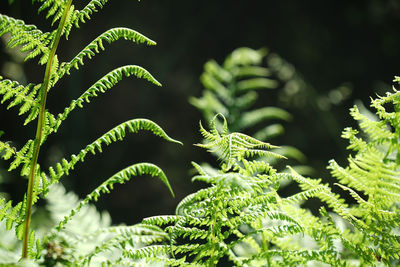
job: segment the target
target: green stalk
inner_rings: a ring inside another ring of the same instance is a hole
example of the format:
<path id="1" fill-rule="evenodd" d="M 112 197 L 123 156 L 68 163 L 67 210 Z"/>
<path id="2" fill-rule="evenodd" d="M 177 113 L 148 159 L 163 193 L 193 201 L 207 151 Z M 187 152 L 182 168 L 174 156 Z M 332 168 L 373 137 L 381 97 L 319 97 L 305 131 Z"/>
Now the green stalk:
<path id="1" fill-rule="evenodd" d="M 47 94 L 49 87 L 52 66 L 58 45 L 60 40 L 67 16 L 69 12 L 71 6 L 72 0 L 68 0 L 61 19 L 54 39 L 51 48 L 45 71 L 44 80 L 40 90 L 41 100 L 35 139 L 34 142 L 34 150 L 30 165 L 31 165 L 28 183 L 27 196 L 27 209 L 24 228 L 23 239 L 22 257 L 27 259 L 28 255 L 28 250 L 29 228 L 31 220 L 31 215 L 34 196 L 34 192 L 33 190 L 35 182 L 35 177 L 38 159 L 41 143 L 43 139 L 43 129 L 45 118 L 45 110 L 46 104 Z"/>

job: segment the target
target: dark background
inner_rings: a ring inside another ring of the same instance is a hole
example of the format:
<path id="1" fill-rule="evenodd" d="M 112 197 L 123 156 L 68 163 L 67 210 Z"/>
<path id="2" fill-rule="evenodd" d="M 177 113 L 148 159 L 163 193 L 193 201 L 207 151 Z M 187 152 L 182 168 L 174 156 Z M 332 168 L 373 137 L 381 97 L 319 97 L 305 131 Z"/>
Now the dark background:
<path id="1" fill-rule="evenodd" d="M 148 47 L 121 40 L 111 45 L 92 60 L 86 60 L 83 67 L 62 80 L 49 94 L 48 109 L 54 113 L 61 112 L 67 104 L 105 74 L 115 68 L 128 64 L 140 65 L 147 69 L 164 85 L 160 88 L 134 78 L 126 78 L 110 91 L 94 100 L 83 109 L 74 111 L 60 129 L 58 135 L 49 138 L 40 155 L 41 166 L 50 166 L 63 155 L 67 158 L 119 123 L 134 118 L 144 117 L 155 121 L 171 136 L 183 142 L 184 146 L 168 143 L 145 132 L 129 136 L 122 142 L 107 147 L 101 155 L 88 156 L 84 164 L 79 164 L 71 175 L 62 179 L 63 183 L 82 197 L 111 175 L 133 163 L 150 161 L 165 170 L 177 197 L 172 199 L 162 182 L 146 177 L 137 177 L 125 185 L 119 186 L 109 195 L 103 196 L 98 205 L 100 209 L 107 209 L 115 222 L 134 223 L 147 216 L 172 213 L 178 201 L 202 185 L 191 183 L 191 162 L 216 161 L 205 152 L 193 145 L 201 140 L 197 125 L 202 115 L 186 101 L 191 96 L 201 96 L 202 86 L 199 79 L 205 62 L 212 58 L 220 63 L 235 48 L 246 46 L 256 49 L 266 47 L 292 64 L 312 89 L 312 93 L 301 95 L 305 100 L 299 106 L 284 106 L 277 93 L 266 92 L 261 94 L 260 105 L 282 106 L 293 114 L 294 120 L 286 125 L 286 135 L 273 141 L 278 145 L 290 144 L 299 148 L 308 158 L 308 164 L 316 170 L 313 177 L 331 180 L 326 167 L 328 160 L 334 158 L 340 163 L 345 163 L 347 154 L 345 141 L 339 137 L 343 127 L 355 126 L 347 112 L 357 98 L 369 106 L 369 98 L 388 90 L 394 75 L 398 74 L 400 38 L 400 2 L 371 0 L 357 1 L 300 1 L 292 0 L 270 1 L 233 1 L 221 0 L 195 1 L 169 0 L 155 1 L 111 1 L 88 22 L 72 32 L 68 41 L 62 40 L 58 51 L 60 60 L 68 61 L 94 38 L 111 27 L 130 27 L 158 42 L 156 47 Z M 0 129 L 5 131 L 2 140 L 11 140 L 16 147 L 21 147 L 27 138 L 34 138 L 34 124 L 22 127 L 24 118 L 17 116 L 18 109 L 5 110 L 6 105 L 0 105 Z M 44 19 L 44 13 L 37 15 L 30 1 L 16 0 L 10 8 L 4 0 L 0 6 L 1 12 L 39 26 L 43 30 L 50 30 L 50 22 Z M 316 99 L 325 99 L 333 89 L 344 85 L 352 90 L 351 96 L 345 100 L 321 109 L 315 106 Z M 44 72 L 44 66 L 37 66 L 35 58 L 23 66 L 22 72 L 18 71 L 21 81 L 40 82 Z M 22 197 L 26 181 L 8 174 L 9 181 L 1 186 L 18 198 Z M 17 56 L 9 54 L 2 43 L 0 61 L 3 71 L 9 62 L 18 63 Z M 86 4 L 78 3 L 77 9 Z"/>

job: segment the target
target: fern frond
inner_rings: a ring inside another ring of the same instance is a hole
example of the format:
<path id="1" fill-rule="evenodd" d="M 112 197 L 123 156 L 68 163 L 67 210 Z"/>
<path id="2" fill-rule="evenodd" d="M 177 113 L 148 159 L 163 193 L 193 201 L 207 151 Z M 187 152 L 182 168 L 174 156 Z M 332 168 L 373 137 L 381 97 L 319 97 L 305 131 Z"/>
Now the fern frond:
<path id="1" fill-rule="evenodd" d="M 98 96 L 98 94 L 103 93 L 112 88 L 116 84 L 121 81 L 124 76 L 127 77 L 134 76 L 138 78 L 142 78 L 156 85 L 161 86 L 161 85 L 148 71 L 143 68 L 139 66 L 131 65 L 121 67 L 117 68 L 107 74 L 95 83 L 78 98 L 75 100 L 73 100 L 69 106 L 65 108 L 63 113 L 58 114 L 56 119 L 52 123 L 48 125 L 47 130 L 49 134 L 57 131 L 61 124 L 76 107 L 83 108 L 83 103 L 90 103 L 90 99 Z"/>
<path id="2" fill-rule="evenodd" d="M 18 239 L 22 239 L 23 224 L 26 210 L 26 202 L 24 201 L 19 203 L 15 206 L 13 208 L 12 204 L 12 200 L 6 202 L 6 200 L 2 197 L 0 197 L 0 221 L 6 220 L 6 230 L 11 230 L 14 226 L 15 230 L 16 236 Z"/>
<path id="3" fill-rule="evenodd" d="M 161 216 L 158 216 L 148 217 L 142 220 L 143 225 L 144 224 L 162 226 L 177 222 L 179 220 L 185 219 L 185 217 L 184 216 L 176 215 L 165 215 Z"/>
<path id="4" fill-rule="evenodd" d="M 241 132 L 256 127 L 261 129 L 251 136 L 261 141 L 265 141 L 283 133 L 284 129 L 282 125 L 277 123 L 273 125 L 262 126 L 261 124 L 272 120 L 287 121 L 291 119 L 291 115 L 285 110 L 275 107 L 264 107 L 256 109 L 251 109 L 256 102 L 258 95 L 257 90 L 262 89 L 272 89 L 277 87 L 278 83 L 277 79 L 273 77 L 270 69 L 262 66 L 263 58 L 264 60 L 269 52 L 265 49 L 256 50 L 244 47 L 234 50 L 225 60 L 221 67 L 215 60 L 210 60 L 205 63 L 203 72 L 200 79 L 204 87 L 203 95 L 198 98 L 190 97 L 189 102 L 200 110 L 207 121 L 215 121 L 214 114 L 222 114 L 229 123 L 232 132 Z M 270 154 L 264 159 L 272 164 L 279 161 L 283 157 L 274 157 L 280 153 Z M 216 120 L 216 128 L 220 129 L 224 125 Z M 311 172 L 312 168 L 299 168 L 299 170 Z M 224 151 L 214 151 L 216 156 L 220 156 Z M 249 152 L 248 156 L 257 156 L 258 152 L 254 153 Z M 303 153 L 299 158 L 294 157 L 290 159 L 305 159 Z M 204 136 L 208 134 L 201 129 L 202 135 Z M 302 153 L 296 153 L 297 156 Z"/>
<path id="5" fill-rule="evenodd" d="M 267 120 L 277 119 L 287 121 L 291 120 L 292 116 L 286 111 L 280 108 L 274 107 L 266 107 L 258 109 L 257 109 L 243 113 L 241 117 L 236 121 L 235 126 L 236 128 L 245 130 L 246 129 L 251 127 L 261 122 L 263 122 Z"/>
<path id="6" fill-rule="evenodd" d="M 14 154 L 14 160 L 11 162 L 8 170 L 10 171 L 17 168 L 18 167 L 23 163 L 23 167 L 21 171 L 21 175 L 27 175 L 28 172 L 30 167 L 29 164 L 33 151 L 33 140 L 28 140 L 26 144 L 18 151 Z"/>
<path id="7" fill-rule="evenodd" d="M 331 160 L 330 159 L 328 168 L 331 170 L 332 175 L 338 179 L 338 180 L 344 184 L 347 184 L 355 188 L 358 188 L 358 190 L 365 190 L 369 185 L 369 183 L 364 184 L 367 181 L 359 180 L 354 177 L 347 171 L 338 165 L 335 160 Z"/>
<path id="8" fill-rule="evenodd" d="M 144 258 L 148 259 L 150 254 L 151 255 L 155 255 L 166 254 L 169 252 L 169 247 L 165 245 L 155 245 L 147 247 L 146 247 L 133 250 L 125 250 L 124 252 L 124 256 L 136 260 Z M 154 258 L 150 259 L 151 260 Z"/>
<path id="9" fill-rule="evenodd" d="M 157 43 L 152 40 L 132 29 L 119 27 L 110 29 L 103 33 L 91 42 L 70 61 L 61 63 L 60 68 L 58 69 L 55 82 L 60 79 L 66 74 L 70 74 L 71 68 L 79 69 L 79 66 L 84 64 L 84 59 L 86 58 L 90 59 L 101 51 L 105 51 L 104 42 L 110 44 L 122 38 L 139 44 L 144 43 L 148 45 L 154 45 Z M 155 84 L 159 84 L 157 81 Z"/>
<path id="10" fill-rule="evenodd" d="M 359 112 L 358 108 L 359 107 L 355 106 L 354 107 L 350 109 L 350 114 L 355 120 L 359 121 L 360 128 L 362 128 L 365 133 L 373 140 L 380 140 L 381 143 L 384 140 L 389 140 L 394 138 L 395 134 L 391 132 L 387 126 L 387 122 L 385 121 L 375 121 L 371 120 L 367 117 Z"/>
<path id="11" fill-rule="evenodd" d="M 16 149 L 9 144 L 10 143 L 0 141 L 0 155 L 2 159 L 7 160 L 11 158 L 12 156 L 16 154 Z"/>
<path id="12" fill-rule="evenodd" d="M 200 122 L 200 130 L 203 136 L 208 143 L 204 144 L 196 144 L 197 146 L 208 149 L 211 152 L 216 152 L 220 153 L 220 158 L 223 163 L 226 164 L 226 168 L 229 169 L 237 162 L 245 158 L 255 156 L 271 156 L 285 158 L 280 155 L 270 151 L 262 150 L 265 149 L 277 148 L 269 143 L 262 142 L 256 139 L 241 133 L 235 133 L 227 134 L 226 121 L 224 124 L 224 129 L 222 133 L 219 133 L 215 125 L 215 118 L 212 122 L 210 127 L 211 131 L 209 132 L 203 128 Z"/>
<path id="13" fill-rule="evenodd" d="M 85 19 L 90 19 L 92 14 L 96 12 L 104 6 L 108 1 L 109 0 L 92 0 L 81 10 L 76 10 L 74 13 L 73 18 L 70 23 L 75 25 L 78 29 L 79 27 L 79 22 L 86 23 Z"/>
<path id="14" fill-rule="evenodd" d="M 10 48 L 14 48 L 21 45 L 20 52 L 27 52 L 27 55 L 25 56 L 25 60 L 31 59 L 36 57 L 42 54 L 42 57 L 39 62 L 44 65 L 49 55 L 50 50 L 48 46 L 54 37 L 56 32 L 48 32 L 44 33 L 38 29 L 35 25 L 27 25 L 24 21 L 0 14 L 0 37 L 8 32 L 11 36 L 7 44 Z"/>
<path id="15" fill-rule="evenodd" d="M 180 259 L 166 257 L 165 255 L 169 255 L 166 253 L 171 250 L 168 246 L 160 245 L 153 245 L 153 246 L 141 248 L 133 250 L 124 250 L 124 256 L 130 259 L 137 260 L 146 259 L 143 265 L 139 264 L 132 263 L 128 264 L 134 266 L 148 266 L 152 263 L 162 263 L 168 266 L 185 266 L 200 267 L 204 265 L 188 262 L 186 261 L 186 257 L 178 258 Z M 171 248 L 174 249 L 174 247 Z"/>
<path id="16" fill-rule="evenodd" d="M 0 213 L 0 221 L 4 220 L 5 219 L 7 220 L 6 227 L 7 230 L 10 230 L 12 227 L 14 222 L 20 223 L 23 220 L 19 220 L 22 218 L 18 218 L 21 216 L 16 216 L 14 215 L 19 214 L 20 209 L 20 205 L 17 209 L 17 207 L 12 208 L 12 200 L 6 201 L 6 199 L 2 197 L 0 197 L 0 208 L 1 206 Z"/>
<path id="17" fill-rule="evenodd" d="M 140 163 L 131 166 L 117 173 L 109 178 L 93 191 L 87 195 L 85 199 L 81 201 L 77 207 L 71 211 L 70 215 L 65 217 L 63 221 L 58 225 L 57 229 L 61 230 L 68 221 L 72 219 L 75 214 L 80 211 L 80 209 L 86 205 L 91 201 L 96 201 L 101 194 L 105 193 L 109 193 L 113 188 L 114 184 L 122 184 L 130 180 L 132 176 L 149 175 L 153 177 L 158 177 L 168 188 L 174 197 L 174 194 L 170 185 L 167 178 L 162 170 L 157 166 L 153 164 L 147 163 Z"/>
<path id="18" fill-rule="evenodd" d="M 52 24 L 53 24 L 62 17 L 62 14 L 64 10 L 67 3 L 67 0 L 34 0 L 31 2 L 37 2 L 42 4 L 38 10 L 39 13 L 47 9 L 46 19 L 53 17 Z"/>
<path id="19" fill-rule="evenodd" d="M 300 192 L 286 198 L 285 199 L 284 201 L 290 203 L 290 204 L 301 203 L 301 202 L 310 198 L 318 196 L 320 194 L 327 189 L 326 186 L 322 185 L 320 185 L 310 189 Z"/>
<path id="20" fill-rule="evenodd" d="M 242 262 L 246 263 L 250 263 L 257 260 L 262 259 L 268 259 L 273 260 L 277 263 L 281 265 L 295 266 L 307 264 L 309 262 L 315 261 L 338 267 L 345 266 L 350 266 L 346 261 L 339 259 L 339 255 L 333 251 L 327 251 L 305 250 L 292 250 L 294 251 L 286 250 L 268 250 L 256 255 L 249 259 Z"/>
<path id="21" fill-rule="evenodd" d="M 266 48 L 262 48 L 258 50 L 256 50 L 249 48 L 245 47 L 241 47 L 234 50 L 226 59 L 224 63 L 224 67 L 229 69 L 238 66 L 256 65 L 260 65 L 264 57 L 268 54 L 268 50 Z"/>
<path id="22" fill-rule="evenodd" d="M 49 184 L 57 182 L 64 174 L 69 175 L 69 173 L 79 161 L 83 162 L 86 156 L 89 152 L 95 156 L 96 151 L 102 153 L 102 145 L 109 145 L 114 142 L 123 140 L 127 131 L 131 133 L 136 133 L 141 130 L 146 130 L 151 132 L 155 135 L 170 142 L 181 144 L 182 143 L 168 136 L 160 126 L 148 119 L 134 119 L 123 123 L 115 127 L 81 150 L 78 155 L 73 154 L 70 160 L 62 159 L 61 163 L 57 163 L 55 169 L 52 167 L 49 168 L 49 176 L 43 172 L 41 174 L 41 182 L 42 186 L 36 194 L 46 191 Z"/>
<path id="23" fill-rule="evenodd" d="M 278 83 L 274 80 L 266 78 L 251 78 L 253 79 L 249 79 L 237 82 L 237 88 L 239 92 L 244 91 L 254 90 L 257 89 L 273 89 L 277 87 Z"/>
<path id="24" fill-rule="evenodd" d="M 29 84 L 26 86 L 21 85 L 17 82 L 6 79 L 0 76 L 0 95 L 4 95 L 1 101 L 1 104 L 9 100 L 10 102 L 6 109 L 9 109 L 17 105 L 21 105 L 19 112 L 19 116 L 27 112 L 31 111 L 32 114 L 38 108 L 39 104 L 36 98 L 38 91 L 42 84 Z"/>
<path id="25" fill-rule="evenodd" d="M 101 244 L 97 246 L 89 253 L 83 256 L 83 261 L 79 262 L 82 266 L 86 265 L 97 255 L 105 252 L 114 250 L 116 248 L 124 248 L 128 245 L 134 247 L 138 244 L 142 244 L 149 245 L 155 243 L 159 243 L 168 240 L 168 235 L 163 231 L 159 228 L 153 226 L 138 224 L 131 226 L 125 226 L 107 227 L 107 228 L 97 232 L 97 234 L 104 234 L 108 233 L 113 235 L 113 237 L 106 240 Z"/>

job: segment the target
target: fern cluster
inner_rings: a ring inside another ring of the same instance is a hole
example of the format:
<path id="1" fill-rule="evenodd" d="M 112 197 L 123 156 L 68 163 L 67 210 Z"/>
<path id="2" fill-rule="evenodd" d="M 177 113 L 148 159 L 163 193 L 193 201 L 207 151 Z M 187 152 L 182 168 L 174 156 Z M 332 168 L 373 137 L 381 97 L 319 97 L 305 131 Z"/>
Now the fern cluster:
<path id="1" fill-rule="evenodd" d="M 357 205 L 352 205 L 346 208 L 340 205 L 332 205 L 341 212 L 349 214 L 348 220 L 355 228 L 354 233 L 345 233 L 348 242 L 363 262 L 370 263 L 379 261 L 389 265 L 400 265 L 400 236 L 399 232 L 400 214 L 399 206 L 400 202 L 400 153 L 399 149 L 400 119 L 400 94 L 395 88 L 393 93 L 388 93 L 384 96 L 372 100 L 371 105 L 376 111 L 378 118 L 372 118 L 362 114 L 356 106 L 351 109 L 350 114 L 359 124 L 362 134 L 358 130 L 351 128 L 346 128 L 341 136 L 349 140 L 348 149 L 354 151 L 354 155 L 349 155 L 347 167 L 340 166 L 335 160 L 330 160 L 329 167 L 333 176 L 340 181 L 337 185 L 345 191 L 356 201 Z M 400 78 L 396 77 L 394 81 L 399 84 Z"/>
<path id="2" fill-rule="evenodd" d="M 201 126 L 201 132 L 207 143 L 197 145 L 212 151 L 220 151 L 221 170 L 208 168 L 192 163 L 198 173 L 192 180 L 206 182 L 208 186 L 184 198 L 177 206 L 175 215 L 167 216 L 157 216 L 144 219 L 142 223 L 163 228 L 169 238 L 164 242 L 126 252 L 128 256 L 134 259 L 145 257 L 148 261 L 160 261 L 172 266 L 215 266 L 224 262 L 236 266 L 296 266 L 313 260 L 336 266 L 346 266 L 345 262 L 341 260 L 333 243 L 334 233 L 328 234 L 329 223 L 298 207 L 302 201 L 328 190 L 326 186 L 311 187 L 297 194 L 283 198 L 278 192 L 281 182 L 289 177 L 293 179 L 294 175 L 278 172 L 268 162 L 260 160 L 260 156 L 277 157 L 284 157 L 268 150 L 274 146 L 238 132 L 229 133 L 226 120 L 223 120 L 223 130 L 219 131 L 214 117 L 208 131 Z"/>
<path id="3" fill-rule="evenodd" d="M 329 214 L 323 210 L 321 214 L 328 223 L 327 228 L 321 228 L 326 236 L 327 232 L 336 239 L 335 247 L 340 248 L 340 256 L 346 263 L 356 266 L 396 266 L 400 264 L 400 245 L 399 224 L 400 220 L 399 203 L 400 199 L 399 184 L 400 165 L 399 158 L 399 142 L 400 94 L 395 88 L 393 93 L 388 93 L 371 101 L 371 105 L 376 111 L 377 117 L 367 115 L 360 112 L 357 106 L 351 107 L 350 114 L 359 124 L 361 131 L 348 127 L 342 132 L 342 137 L 349 140 L 348 148 L 355 153 L 349 156 L 347 166 L 342 167 L 334 160 L 330 161 L 328 167 L 333 177 L 338 180 L 337 187 L 342 190 L 342 195 L 347 193 L 355 204 L 348 203 L 343 197 L 333 192 L 332 188 L 318 180 L 306 178 L 294 172 L 286 175 L 297 182 L 303 190 L 311 190 L 322 189 L 314 195 L 329 207 L 334 212 Z M 396 77 L 395 82 L 399 83 L 400 79 Z"/>
<path id="4" fill-rule="evenodd" d="M 120 39 L 125 39 L 137 44 L 155 45 L 154 41 L 129 28 L 113 28 L 106 31 L 83 48 L 75 57 L 68 61 L 62 61 L 57 54 L 58 44 L 63 37 L 68 38 L 69 33 L 81 24 L 91 20 L 93 14 L 104 7 L 108 0 L 90 0 L 82 10 L 76 10 L 71 0 L 33 0 L 39 4 L 38 13 L 44 13 L 46 19 L 50 19 L 55 29 L 48 32 L 43 32 L 34 25 L 28 25 L 24 21 L 0 14 L 0 36 L 7 34 L 9 36 L 7 45 L 11 49 L 18 49 L 26 54 L 25 60 L 39 58 L 38 63 L 46 66 L 42 83 L 37 84 L 31 83 L 24 85 L 18 82 L 0 76 L 0 88 L 1 104 L 6 104 L 8 109 L 13 108 L 19 108 L 19 116 L 25 116 L 24 126 L 37 120 L 36 136 L 28 141 L 21 147 L 13 147 L 10 142 L 4 140 L 0 141 L 0 157 L 7 162 L 9 171 L 20 170 L 21 177 L 28 177 L 29 185 L 23 201 L 14 203 L 3 196 L 0 197 L 0 222 L 4 222 L 7 230 L 14 228 L 18 239 L 23 239 L 23 258 L 39 259 L 42 255 L 43 240 L 49 237 L 39 238 L 30 227 L 32 208 L 39 198 L 44 197 L 52 190 L 51 186 L 57 183 L 61 177 L 69 174 L 77 164 L 84 161 L 88 154 L 101 153 L 104 146 L 124 139 L 126 134 L 146 130 L 170 142 L 180 143 L 167 135 L 162 128 L 151 120 L 143 119 L 134 119 L 121 123 L 79 151 L 68 158 L 64 158 L 53 167 L 43 170 L 38 163 L 40 148 L 50 135 L 55 133 L 76 107 L 82 108 L 93 98 L 105 93 L 116 85 L 122 78 L 131 76 L 144 79 L 158 86 L 161 85 L 149 72 L 140 66 L 132 65 L 123 66 L 113 70 L 106 74 L 85 91 L 59 114 L 54 114 L 46 108 L 47 95 L 57 84 L 59 80 L 69 75 L 73 69 L 79 70 L 79 67 L 105 49 L 105 44 L 114 42 Z M 75 207 L 71 207 L 69 215 L 59 221 L 52 234 L 58 237 L 62 232 L 67 222 L 91 201 L 96 201 L 101 194 L 109 193 L 115 183 L 123 183 L 135 176 L 142 175 L 149 175 L 160 178 L 173 193 L 166 176 L 160 168 L 150 163 L 137 163 L 117 173 L 108 179 L 92 192 Z M 135 231 L 128 228 L 115 229 L 108 227 L 104 232 L 124 232 Z M 86 261 L 91 258 L 83 257 Z"/>
<path id="5" fill-rule="evenodd" d="M 133 226 L 113 225 L 107 212 L 99 213 L 92 203 L 111 191 L 115 184 L 123 184 L 139 174 L 159 178 L 174 195 L 166 175 L 159 167 L 151 163 L 135 163 L 112 175 L 82 199 L 66 191 L 58 182 L 91 154 L 102 153 L 104 147 L 123 140 L 127 134 L 145 130 L 169 142 L 181 143 L 168 136 L 158 124 L 143 118 L 133 119 L 119 124 L 80 150 L 45 170 L 38 164 L 41 147 L 50 135 L 57 133 L 62 124 L 77 107 L 82 108 L 93 99 L 113 88 L 122 79 L 130 76 L 144 79 L 158 86 L 159 82 L 144 68 L 134 65 L 123 66 L 110 71 L 75 99 L 60 114 L 54 114 L 46 108 L 47 94 L 65 77 L 105 49 L 105 45 L 121 39 L 148 45 L 155 45 L 154 41 L 131 29 L 115 28 L 106 31 L 87 45 L 74 57 L 67 62 L 57 57 L 57 50 L 59 42 L 106 5 L 108 0 L 90 0 L 82 10 L 76 10 L 71 0 L 32 0 L 56 29 L 46 32 L 21 20 L 0 14 L 0 36 L 7 35 L 9 49 L 18 49 L 26 55 L 25 60 L 38 59 L 39 64 L 45 65 L 43 82 L 24 84 L 0 76 L 1 105 L 19 109 L 19 116 L 25 116 L 24 126 L 36 122 L 36 135 L 19 148 L 4 139 L 4 132 L 0 129 L 0 157 L 9 170 L 28 178 L 28 189 L 21 202 L 15 204 L 6 194 L 0 193 L 0 265 L 17 266 L 28 264 L 35 266 L 69 265 L 74 266 L 165 266 L 215 266 L 225 264 L 243 266 L 397 266 L 400 262 L 399 206 L 400 194 L 400 92 L 396 90 L 371 101 L 378 117 L 366 116 L 355 105 L 349 113 L 359 124 L 361 131 L 347 127 L 341 136 L 349 140 L 348 148 L 353 152 L 344 168 L 332 159 L 328 167 L 338 182 L 335 187 L 354 199 L 352 205 L 321 180 L 304 177 L 292 167 L 282 170 L 273 165 L 277 159 L 284 161 L 289 152 L 265 141 L 282 132 L 283 127 L 279 123 L 263 127 L 252 136 L 242 133 L 269 119 L 288 120 L 291 115 L 284 110 L 274 107 L 264 107 L 251 110 L 257 98 L 257 89 L 273 89 L 278 83 L 261 64 L 266 55 L 266 50 L 238 49 L 229 55 L 222 66 L 214 61 L 207 62 L 201 79 L 206 89 L 201 98 L 191 98 L 191 103 L 202 111 L 207 121 L 211 121 L 209 131 L 200 124 L 200 131 L 205 141 L 196 145 L 218 156 L 220 165 L 218 169 L 192 162 L 197 173 L 191 180 L 206 183 L 205 187 L 187 196 L 177 205 L 175 214 L 150 217 Z M 312 197 L 323 202 L 318 214 L 313 214 L 302 205 Z M 297 193 L 285 194 L 280 190 L 287 181 L 295 181 L 301 189 Z M 40 198 L 44 199 L 44 207 L 35 210 L 33 206 Z M 400 77 L 396 77 L 395 82 L 400 83 Z"/>
<path id="6" fill-rule="evenodd" d="M 214 60 L 210 60 L 205 63 L 203 72 L 200 79 L 204 87 L 202 96 L 197 98 L 191 97 L 188 101 L 202 112 L 205 121 L 209 121 L 217 114 L 222 114 L 226 119 L 232 131 L 246 133 L 261 141 L 270 141 L 275 137 L 284 134 L 284 128 L 281 122 L 290 121 L 293 116 L 285 110 L 279 107 L 263 105 L 259 107 L 259 91 L 264 90 L 276 90 L 280 84 L 285 85 L 285 81 L 275 74 L 275 72 L 269 65 L 265 63 L 270 56 L 268 50 L 264 48 L 257 50 L 246 47 L 242 47 L 236 49 L 226 57 L 224 62 L 221 66 Z M 282 146 L 272 150 L 293 160 L 297 163 L 305 163 L 306 157 L 303 153 L 293 146 Z M 297 165 L 293 168 L 304 174 L 308 174 L 313 171 L 310 167 L 303 165 Z M 268 158 L 270 163 L 274 164 L 279 160 L 276 158 Z M 221 124 L 217 121 L 218 128 L 221 128 Z"/>

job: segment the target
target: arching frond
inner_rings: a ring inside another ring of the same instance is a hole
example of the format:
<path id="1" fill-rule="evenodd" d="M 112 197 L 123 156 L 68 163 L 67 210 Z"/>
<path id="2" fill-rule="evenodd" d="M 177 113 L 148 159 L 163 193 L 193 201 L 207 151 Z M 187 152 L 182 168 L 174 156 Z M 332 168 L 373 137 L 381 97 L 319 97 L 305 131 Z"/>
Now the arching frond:
<path id="1" fill-rule="evenodd" d="M 62 159 L 61 163 L 57 163 L 55 169 L 52 167 L 49 168 L 49 176 L 43 172 L 41 174 L 41 189 L 37 193 L 37 194 L 47 190 L 48 185 L 57 181 L 65 174 L 68 175 L 70 170 L 74 169 L 74 167 L 79 161 L 83 162 L 86 156 L 89 152 L 94 155 L 97 152 L 102 152 L 103 145 L 109 145 L 114 142 L 123 140 L 127 132 L 136 133 L 141 130 L 151 131 L 155 135 L 170 142 L 181 144 L 182 143 L 168 136 L 160 126 L 150 120 L 144 119 L 134 119 L 123 123 L 115 127 L 100 137 L 80 151 L 77 155 L 72 155 L 70 160 Z"/>
<path id="2" fill-rule="evenodd" d="M 104 49 L 105 51 L 104 42 L 106 42 L 109 44 L 114 42 L 122 38 L 139 44 L 144 43 L 148 45 L 154 45 L 157 43 L 152 40 L 134 30 L 127 28 L 120 27 L 110 29 L 103 33 L 95 39 L 89 44 L 70 61 L 61 63 L 60 68 L 58 69 L 56 78 L 55 82 L 60 79 L 66 74 L 70 74 L 71 68 L 79 69 L 79 66 L 84 64 L 83 62 L 85 58 L 90 59 Z"/>
<path id="3" fill-rule="evenodd" d="M 153 164 L 147 163 L 140 163 L 128 167 L 109 178 L 98 187 L 89 194 L 79 204 L 75 209 L 71 210 L 70 215 L 65 217 L 63 221 L 58 225 L 57 229 L 61 230 L 64 226 L 80 209 L 86 205 L 91 201 L 96 201 L 101 194 L 108 193 L 113 189 L 114 184 L 122 184 L 129 180 L 134 176 L 146 175 L 150 175 L 153 177 L 158 177 L 168 188 L 174 197 L 174 194 L 170 185 L 167 178 L 162 170 L 157 166 Z"/>
<path id="4" fill-rule="evenodd" d="M 148 71 L 143 68 L 139 66 L 131 65 L 120 67 L 110 72 L 103 77 L 94 84 L 79 97 L 71 102 L 70 106 L 66 107 L 63 113 L 58 114 L 56 119 L 48 125 L 48 134 L 52 133 L 57 131 L 62 122 L 68 117 L 69 113 L 77 107 L 82 108 L 84 103 L 90 103 L 90 99 L 98 96 L 98 94 L 103 93 L 110 89 L 121 80 L 124 76 L 127 77 L 133 76 L 135 77 L 144 79 L 156 85 L 161 86 L 161 85 Z"/>

